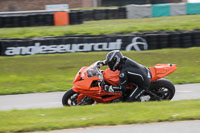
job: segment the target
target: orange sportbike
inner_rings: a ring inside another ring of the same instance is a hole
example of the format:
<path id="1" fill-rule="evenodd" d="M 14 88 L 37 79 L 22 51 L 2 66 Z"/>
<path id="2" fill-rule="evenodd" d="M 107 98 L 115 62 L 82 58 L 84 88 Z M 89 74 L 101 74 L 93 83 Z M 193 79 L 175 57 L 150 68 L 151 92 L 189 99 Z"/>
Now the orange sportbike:
<path id="1" fill-rule="evenodd" d="M 108 67 L 105 71 L 100 70 L 97 64 L 97 62 L 88 67 L 82 67 L 76 75 L 73 81 L 73 87 L 65 93 L 62 99 L 62 104 L 65 106 L 87 105 L 90 105 L 96 103 L 108 103 L 121 102 L 125 102 L 127 97 L 131 94 L 137 86 L 133 83 L 131 83 L 127 84 L 127 88 L 123 93 L 122 95 L 122 92 L 105 92 L 103 88 L 104 85 L 109 85 L 118 86 L 119 82 L 119 71 L 111 71 Z M 169 80 L 162 78 L 173 72 L 176 70 L 176 65 L 172 64 L 158 64 L 153 67 L 149 67 L 151 74 L 151 85 L 149 89 L 145 91 L 145 92 L 141 97 L 145 96 L 149 97 L 148 101 L 152 101 L 171 100 L 173 97 L 175 93 L 175 87 Z"/>

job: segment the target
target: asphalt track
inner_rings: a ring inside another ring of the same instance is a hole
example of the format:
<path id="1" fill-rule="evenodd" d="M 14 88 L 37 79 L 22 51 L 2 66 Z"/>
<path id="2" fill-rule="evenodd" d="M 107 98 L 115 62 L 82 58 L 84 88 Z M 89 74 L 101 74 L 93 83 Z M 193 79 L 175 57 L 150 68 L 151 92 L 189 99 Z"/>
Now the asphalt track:
<path id="1" fill-rule="evenodd" d="M 62 97 L 65 92 L 52 92 L 50 93 L 40 93 L 26 94 L 14 95 L 10 95 L 0 96 L 0 110 L 4 110 L 21 109 L 45 108 L 62 107 L 61 101 L 62 99 Z M 196 83 L 198 84 L 191 84 L 179 85 L 175 85 L 176 89 L 176 93 L 173 99 L 172 100 L 194 99 L 200 99 L 200 83 Z"/>
<path id="2" fill-rule="evenodd" d="M 146 132 L 151 133 L 200 133 L 200 120 L 194 120 L 196 121 L 192 121 L 170 122 L 153 123 L 149 124 L 139 124 L 125 125 L 113 126 L 109 126 L 91 127 L 87 128 L 69 129 L 57 130 L 46 132 L 34 132 L 37 133 L 121 133 L 125 132 L 144 133 Z M 25 109 L 32 108 L 47 108 L 58 107 L 62 107 L 61 101 L 62 97 L 65 92 L 53 92 L 51 93 L 40 93 L 28 94 L 12 95 L 0 96 L 0 110 Z M 172 100 L 194 99 L 200 99 L 200 83 L 196 84 L 194 84 L 176 85 L 176 93 L 173 99 Z"/>

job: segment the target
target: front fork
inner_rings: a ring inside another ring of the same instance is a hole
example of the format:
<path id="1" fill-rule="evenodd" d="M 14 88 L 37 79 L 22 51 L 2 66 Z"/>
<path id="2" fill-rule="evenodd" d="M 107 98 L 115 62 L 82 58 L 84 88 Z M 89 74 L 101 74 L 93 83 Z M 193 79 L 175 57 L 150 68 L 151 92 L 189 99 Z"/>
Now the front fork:
<path id="1" fill-rule="evenodd" d="M 83 101 L 84 101 L 84 99 L 85 95 L 81 94 L 79 94 L 77 100 L 78 105 L 79 104 Z"/>

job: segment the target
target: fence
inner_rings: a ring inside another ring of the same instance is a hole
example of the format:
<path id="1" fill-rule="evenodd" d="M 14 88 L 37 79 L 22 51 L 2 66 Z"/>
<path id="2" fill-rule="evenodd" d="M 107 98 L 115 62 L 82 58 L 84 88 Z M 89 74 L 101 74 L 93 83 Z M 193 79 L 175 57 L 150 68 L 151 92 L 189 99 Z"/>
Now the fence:
<path id="1" fill-rule="evenodd" d="M 151 17 L 155 17 L 172 16 L 187 15 L 196 14 L 200 14 L 200 3 L 175 3 L 171 4 L 166 4 L 148 5 L 130 5 L 126 6 L 127 12 L 127 18 L 129 19 L 138 18 Z"/>
<path id="2" fill-rule="evenodd" d="M 3 56 L 26 55 L 42 54 L 55 53 L 62 53 L 79 52 L 102 51 L 107 51 L 116 49 L 129 51 L 132 50 L 136 50 L 136 51 L 153 49 L 172 48 L 183 48 L 195 46 L 200 46 L 200 30 L 196 30 L 192 31 L 187 31 L 165 32 L 147 32 L 131 34 L 119 35 L 115 35 L 93 36 L 77 36 L 55 37 L 38 38 L 26 39 L 0 39 L 0 55 Z"/>

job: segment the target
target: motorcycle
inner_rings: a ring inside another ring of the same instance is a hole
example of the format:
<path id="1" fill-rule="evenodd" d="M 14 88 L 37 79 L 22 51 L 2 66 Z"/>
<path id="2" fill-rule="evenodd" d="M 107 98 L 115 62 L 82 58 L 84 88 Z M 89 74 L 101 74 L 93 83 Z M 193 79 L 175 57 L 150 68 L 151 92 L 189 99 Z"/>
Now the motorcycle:
<path id="1" fill-rule="evenodd" d="M 86 66 L 81 68 L 79 71 L 76 75 L 73 81 L 73 87 L 65 93 L 62 99 L 62 104 L 65 106 L 87 105 L 90 105 L 98 103 L 106 103 L 125 102 L 127 97 L 137 88 L 137 85 L 136 85 L 132 83 L 127 84 L 127 88 L 124 93 L 120 92 L 105 92 L 103 88 L 105 84 L 106 85 L 118 86 L 119 82 L 119 73 L 120 73 L 117 69 L 116 71 L 112 71 L 108 68 L 104 70 L 100 70 L 100 68 L 98 64 L 98 62 L 95 63 L 88 67 Z M 153 101 L 170 100 L 174 97 L 175 91 L 175 87 L 172 82 L 168 80 L 163 78 L 164 77 L 173 72 L 177 69 L 175 64 L 158 64 L 154 66 L 149 68 L 149 69 L 151 73 L 151 85 L 149 89 L 145 91 L 142 96 L 140 96 L 141 99 L 146 96 L 150 97 L 145 101 Z"/>

